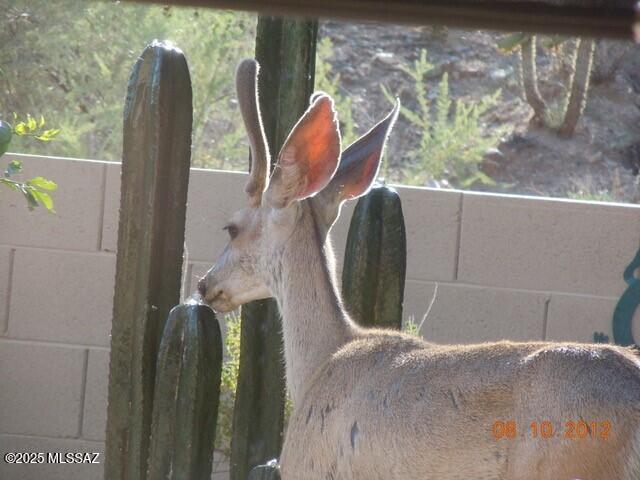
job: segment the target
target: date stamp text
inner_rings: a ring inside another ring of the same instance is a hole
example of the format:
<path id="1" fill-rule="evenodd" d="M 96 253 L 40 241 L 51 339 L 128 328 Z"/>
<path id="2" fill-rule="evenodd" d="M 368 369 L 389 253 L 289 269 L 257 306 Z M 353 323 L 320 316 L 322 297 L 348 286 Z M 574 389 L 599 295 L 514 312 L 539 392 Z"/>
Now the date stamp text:
<path id="1" fill-rule="evenodd" d="M 533 421 L 526 425 L 520 424 L 513 420 L 499 420 L 494 422 L 492 426 L 492 434 L 495 439 L 512 439 L 521 438 L 524 436 L 531 438 L 550 439 L 560 438 L 570 440 L 595 439 L 608 440 L 611 430 L 611 422 L 606 420 L 604 421 L 587 421 L 582 420 L 570 420 L 563 422 L 553 422 L 545 420 L 541 421 Z"/>

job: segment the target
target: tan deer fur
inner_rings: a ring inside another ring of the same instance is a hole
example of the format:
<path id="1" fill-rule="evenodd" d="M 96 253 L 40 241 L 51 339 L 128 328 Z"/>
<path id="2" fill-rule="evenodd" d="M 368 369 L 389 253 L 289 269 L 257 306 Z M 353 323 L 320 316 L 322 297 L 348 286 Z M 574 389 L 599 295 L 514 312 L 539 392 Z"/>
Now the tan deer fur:
<path id="1" fill-rule="evenodd" d="M 340 156 L 340 140 L 332 100 L 324 94 L 314 94 L 312 104 L 283 146 L 274 175 L 253 183 L 266 186 L 263 196 L 232 216 L 228 227 L 232 238 L 215 265 L 198 284 L 205 300 L 218 310 L 227 311 L 252 300 L 274 295 L 282 312 L 287 381 L 294 407 L 280 461 L 283 480 L 389 480 L 393 479 L 422 480 L 638 480 L 640 476 L 640 360 L 630 349 L 608 345 L 533 342 L 527 343 L 502 342 L 473 345 L 436 345 L 403 333 L 359 328 L 344 310 L 336 285 L 334 261 L 328 233 L 344 200 L 365 194 L 375 177 L 386 138 L 398 109 Z M 609 438 L 531 438 L 530 422 L 551 421 L 561 436 L 567 422 L 610 422 Z M 496 439 L 492 429 L 496 421 L 514 421 L 519 432 L 514 439 Z M 255 94 L 255 77 L 238 84 L 238 96 Z M 252 148 L 253 162 L 266 161 Z"/>

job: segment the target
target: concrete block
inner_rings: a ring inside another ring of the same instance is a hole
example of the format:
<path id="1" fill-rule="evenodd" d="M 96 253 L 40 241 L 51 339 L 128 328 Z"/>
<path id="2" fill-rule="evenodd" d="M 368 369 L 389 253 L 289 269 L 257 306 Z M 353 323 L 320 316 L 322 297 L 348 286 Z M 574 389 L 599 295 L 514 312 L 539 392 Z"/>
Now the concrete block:
<path id="1" fill-rule="evenodd" d="M 100 464 L 50 464 L 46 463 L 21 465 L 16 464 L 12 465 L 5 462 L 0 462 L 0 478 L 8 480 L 102 480 L 104 467 L 104 452 L 105 448 L 103 443 L 78 440 L 43 438 L 0 434 L 0 455 L 4 456 L 7 452 L 42 452 L 46 458 L 49 453 L 99 453 L 97 460 Z"/>
<path id="2" fill-rule="evenodd" d="M 248 176 L 242 173 L 196 169 L 192 169 L 190 177 L 188 200 L 186 238 L 189 260 L 212 264 L 228 242 L 228 233 L 222 230 L 231 214 L 247 205 L 247 199 L 244 189 Z"/>
<path id="3" fill-rule="evenodd" d="M 454 280 L 457 257 L 461 199 L 462 193 L 453 191 L 421 188 L 405 188 L 398 188 L 402 200 L 407 236 L 407 278 L 418 280 L 432 280 L 441 281 Z"/>
<path id="4" fill-rule="evenodd" d="M 622 273 L 637 252 L 640 235 L 640 207 L 631 205 L 611 205 L 548 199 L 465 193 L 463 202 L 462 229 L 458 280 L 465 283 L 513 288 L 617 297 L 625 290 Z"/>
<path id="5" fill-rule="evenodd" d="M 84 412 L 83 416 L 82 437 L 86 439 L 101 441 L 105 441 L 109 372 L 109 351 L 92 349 L 89 353 L 85 391 Z"/>
<path id="6" fill-rule="evenodd" d="M 13 249 L 9 247 L 0 246 L 0 336 L 6 332 L 8 324 L 9 302 L 12 268 L 14 253 Z"/>
<path id="7" fill-rule="evenodd" d="M 432 309 L 423 325 L 421 332 L 425 339 L 437 343 L 474 343 L 507 339 L 521 341 L 542 339 L 545 310 L 547 295 L 538 293 L 439 283 Z M 433 290 L 423 289 L 422 294 L 427 307 L 433 295 Z M 417 320 L 421 319 L 427 309 L 423 307 L 419 310 L 421 315 Z M 410 289 L 414 291 L 417 287 L 412 281 Z"/>
<path id="8" fill-rule="evenodd" d="M 10 310 L 8 336 L 13 338 L 54 341 L 86 345 L 109 346 L 115 271 L 115 257 L 109 254 L 99 253 L 69 252 L 20 248 L 15 251 L 14 272 Z"/>
<path id="9" fill-rule="evenodd" d="M 406 187 L 395 187 L 401 196 L 407 231 L 407 241 L 408 257 L 413 260 L 407 265 L 407 278 L 423 280 L 453 280 L 455 273 L 459 222 L 460 192 Z M 221 230 L 229 215 L 246 204 L 244 189 L 246 173 L 191 169 L 187 218 L 187 248 L 190 261 L 213 262 L 228 241 L 227 233 Z M 116 250 L 119 192 L 119 164 L 110 164 L 107 168 L 103 238 L 103 250 Z M 340 216 L 331 233 L 339 271 L 344 258 L 344 250 L 349 226 L 356 200 L 344 205 Z"/>
<path id="10" fill-rule="evenodd" d="M 594 342 L 593 332 L 602 332 L 609 336 L 613 343 L 613 315 L 618 299 L 616 298 L 595 297 L 575 295 L 552 294 L 548 310 L 546 339 L 556 341 L 567 341 Z M 635 338 L 640 340 L 640 311 L 637 311 L 634 320 L 633 332 Z"/>
<path id="11" fill-rule="evenodd" d="M 214 480 L 229 480 L 230 476 L 230 475 L 229 471 L 221 471 L 213 470 L 211 479 Z"/>
<path id="12" fill-rule="evenodd" d="M 217 451 L 214 451 L 212 471 L 212 475 L 211 480 L 229 480 L 230 473 L 229 472 L 229 459 L 223 454 Z"/>
<path id="13" fill-rule="evenodd" d="M 0 204 L 0 223 L 7 227 L 0 229 L 0 244 L 4 244 L 92 251 L 99 248 L 100 227 L 102 215 L 103 187 L 105 171 L 105 162 L 100 162 L 12 154 L 4 157 L 4 161 L 18 160 L 23 161 L 24 173 L 21 178 L 27 179 L 37 176 L 42 176 L 58 183 L 58 189 L 52 193 L 56 213 L 52 214 L 40 207 L 31 212 L 27 210 L 26 202 L 22 195 L 16 193 L 6 194 L 5 199 Z"/>
<path id="14" fill-rule="evenodd" d="M 248 176 L 242 173 L 197 169 L 191 169 L 189 185 L 186 232 L 188 257 L 190 261 L 212 262 L 227 244 L 228 236 L 222 229 L 231 214 L 246 205 L 246 195 L 243 189 Z M 120 194 L 120 164 L 109 164 L 107 170 L 102 249 L 108 251 L 116 251 Z"/>
<path id="15" fill-rule="evenodd" d="M 0 385 L 4 385 L 0 392 L 0 432 L 57 437 L 73 437 L 79 433 L 79 424 L 86 352 L 79 348 L 65 347 L 0 340 Z"/>
<path id="16" fill-rule="evenodd" d="M 401 198 L 407 238 L 407 279 L 422 280 L 450 281 L 455 279 L 455 274 L 457 257 L 461 193 L 454 191 L 409 187 L 392 186 L 398 191 Z M 350 221 L 357 201 L 346 202 L 340 216 L 332 230 L 332 238 L 336 253 L 337 263 L 340 270 L 344 260 L 344 252 Z"/>

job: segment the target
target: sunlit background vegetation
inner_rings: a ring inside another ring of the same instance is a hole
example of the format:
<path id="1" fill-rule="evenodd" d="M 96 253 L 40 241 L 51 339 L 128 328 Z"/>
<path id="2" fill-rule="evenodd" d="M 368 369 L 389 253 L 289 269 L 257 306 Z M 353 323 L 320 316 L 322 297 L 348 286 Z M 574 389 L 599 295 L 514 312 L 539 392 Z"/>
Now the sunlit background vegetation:
<path id="1" fill-rule="evenodd" d="M 564 38 L 540 38 L 533 62 L 537 65 L 539 90 L 547 101 L 542 115 L 525 93 L 531 60 L 531 36 L 456 31 L 443 28 L 391 26 L 322 22 L 317 50 L 316 87 L 335 97 L 345 145 L 354 140 L 390 109 L 396 95 L 404 102 L 401 117 L 391 140 L 382 173 L 389 181 L 441 188 L 470 188 L 511 193 L 537 194 L 610 201 L 636 200 L 640 142 L 640 120 L 634 101 L 640 104 L 640 80 L 623 68 L 633 46 L 597 43 L 592 71 L 586 72 L 596 86 L 583 85 L 586 111 L 570 135 L 559 135 L 577 72 L 574 65 L 584 65 L 584 59 L 576 58 L 579 42 Z M 108 1 L 59 0 L 0 0 L 0 120 L 12 121 L 14 113 L 20 118 L 46 118 L 47 127 L 61 130 L 53 141 L 44 143 L 15 137 L 10 151 L 114 161 L 121 159 L 123 99 L 130 70 L 140 52 L 154 39 L 170 40 L 187 54 L 194 89 L 193 166 L 246 171 L 248 148 L 235 97 L 233 77 L 238 59 L 253 55 L 256 16 L 243 13 Z M 632 59 L 640 59 L 636 46 Z"/>

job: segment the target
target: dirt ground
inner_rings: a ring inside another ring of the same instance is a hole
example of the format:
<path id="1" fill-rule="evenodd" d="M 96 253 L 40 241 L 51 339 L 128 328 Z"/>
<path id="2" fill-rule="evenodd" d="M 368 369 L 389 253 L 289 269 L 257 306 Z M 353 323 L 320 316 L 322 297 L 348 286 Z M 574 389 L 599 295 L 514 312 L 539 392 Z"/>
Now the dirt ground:
<path id="1" fill-rule="evenodd" d="M 427 81 L 431 98 L 435 98 L 436 88 L 443 71 L 448 72 L 450 90 L 454 98 L 477 99 L 501 88 L 500 104 L 483 118 L 488 130 L 506 125 L 508 132 L 494 151 L 489 152 L 480 168 L 498 182 L 496 186 L 474 185 L 473 189 L 499 192 L 631 202 L 640 200 L 636 181 L 640 164 L 640 45 L 600 40 L 597 45 L 587 105 L 573 137 L 565 140 L 549 130 L 530 125 L 532 110 L 522 98 L 519 76 L 519 54 L 502 54 L 495 45 L 503 33 L 463 31 L 429 27 L 392 26 L 384 24 L 356 24 L 328 21 L 321 25 L 320 35 L 332 38 L 335 50 L 331 63 L 333 72 L 340 73 L 342 93 L 351 97 L 354 105 L 354 117 L 359 131 L 363 132 L 391 106 L 379 87 L 383 84 L 411 108 L 415 106 L 414 84 L 400 66 L 413 64 L 424 48 L 437 70 Z M 539 88 L 549 104 L 560 101 L 569 82 L 572 41 L 557 50 L 538 49 Z M 407 162 L 406 154 L 419 139 L 419 132 L 402 117 L 390 141 L 388 156 L 392 181 L 400 179 L 399 167 Z M 446 177 L 430 183 L 447 186 Z"/>

